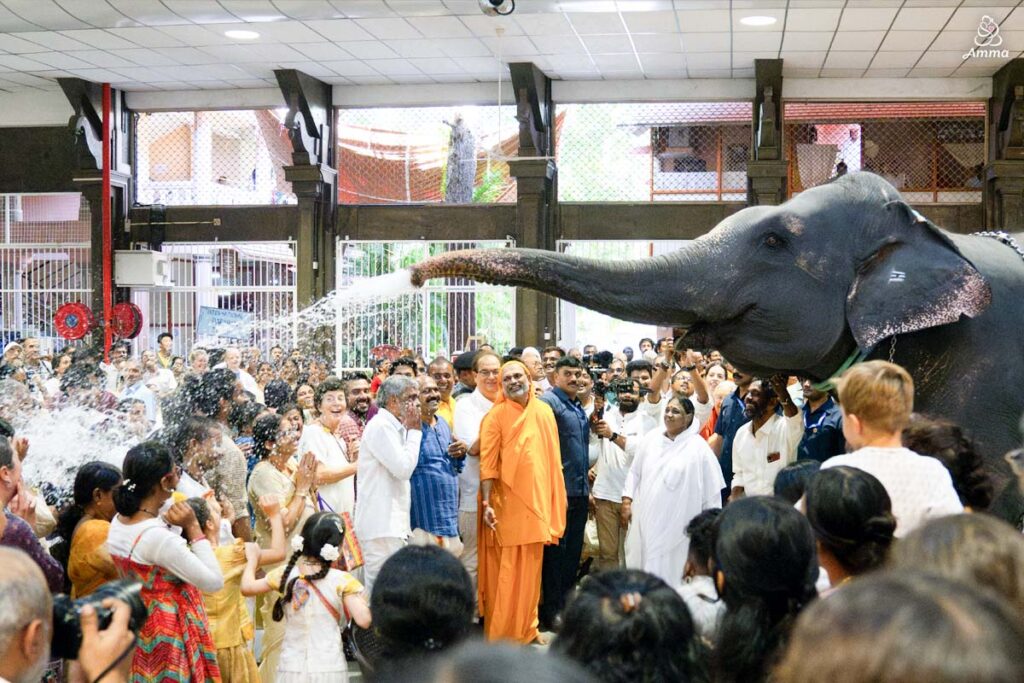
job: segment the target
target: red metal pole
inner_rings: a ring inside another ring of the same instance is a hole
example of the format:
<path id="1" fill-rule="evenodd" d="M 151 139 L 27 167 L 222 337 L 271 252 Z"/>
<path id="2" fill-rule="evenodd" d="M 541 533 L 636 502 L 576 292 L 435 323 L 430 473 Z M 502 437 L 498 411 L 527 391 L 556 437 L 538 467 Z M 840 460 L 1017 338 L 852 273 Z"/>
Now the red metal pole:
<path id="1" fill-rule="evenodd" d="M 113 285 L 112 276 L 112 227 L 111 182 L 111 90 L 109 82 L 102 85 L 102 123 L 103 127 L 102 144 L 103 163 L 101 192 L 102 200 L 102 269 L 104 340 L 104 358 L 109 364 L 112 339 L 111 324 L 111 317 Z"/>

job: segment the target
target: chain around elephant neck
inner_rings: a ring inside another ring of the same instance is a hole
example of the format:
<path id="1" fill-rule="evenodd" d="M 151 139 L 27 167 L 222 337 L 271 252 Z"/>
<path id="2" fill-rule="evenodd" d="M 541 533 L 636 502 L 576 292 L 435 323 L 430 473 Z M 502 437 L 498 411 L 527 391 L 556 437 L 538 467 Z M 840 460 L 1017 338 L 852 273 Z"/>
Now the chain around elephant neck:
<path id="1" fill-rule="evenodd" d="M 1014 250 L 1024 260 L 1024 250 L 1009 233 L 1002 231 L 981 231 L 973 233 L 971 235 L 993 238 Z"/>
<path id="2" fill-rule="evenodd" d="M 888 360 L 890 363 L 894 363 L 894 360 L 897 342 L 897 335 L 893 335 L 891 338 L 891 342 L 888 356 Z"/>

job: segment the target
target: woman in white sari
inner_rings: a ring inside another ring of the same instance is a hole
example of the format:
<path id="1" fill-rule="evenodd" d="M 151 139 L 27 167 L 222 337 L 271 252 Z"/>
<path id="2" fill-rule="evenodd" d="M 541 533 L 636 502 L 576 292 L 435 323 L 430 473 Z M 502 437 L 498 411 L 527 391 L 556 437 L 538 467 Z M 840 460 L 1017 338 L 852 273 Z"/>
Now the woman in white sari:
<path id="1" fill-rule="evenodd" d="M 625 544 L 627 567 L 641 569 L 658 576 L 672 587 L 677 587 L 681 582 L 689 544 L 685 529 L 690 520 L 703 510 L 721 506 L 721 490 L 726 487 L 719 464 L 708 444 L 699 436 L 699 423 L 694 420 L 694 407 L 691 401 L 681 394 L 674 394 L 666 404 L 664 415 L 664 429 L 651 430 L 642 440 L 625 482 L 621 513 L 623 525 L 630 525 Z"/>

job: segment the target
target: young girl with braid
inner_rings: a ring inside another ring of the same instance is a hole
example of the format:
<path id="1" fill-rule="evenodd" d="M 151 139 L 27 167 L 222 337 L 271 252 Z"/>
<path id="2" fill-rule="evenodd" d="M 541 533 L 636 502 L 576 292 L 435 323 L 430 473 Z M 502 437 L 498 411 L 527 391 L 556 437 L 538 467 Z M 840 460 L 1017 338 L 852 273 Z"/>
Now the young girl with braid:
<path id="1" fill-rule="evenodd" d="M 286 565 L 273 570 L 262 579 L 256 580 L 255 573 L 260 557 L 260 548 L 255 544 L 246 544 L 247 565 L 243 573 L 241 591 L 246 597 L 275 590 L 282 593 L 274 605 L 272 615 L 275 621 L 285 620 L 285 631 L 277 671 L 276 683 L 339 683 L 348 681 L 347 665 L 343 649 L 340 629 L 350 618 L 361 628 L 370 628 L 371 616 L 361 584 L 348 573 L 336 568 L 344 536 L 342 520 L 336 513 L 323 512 L 312 515 L 305 523 L 300 534 L 292 539 L 292 554 Z"/>

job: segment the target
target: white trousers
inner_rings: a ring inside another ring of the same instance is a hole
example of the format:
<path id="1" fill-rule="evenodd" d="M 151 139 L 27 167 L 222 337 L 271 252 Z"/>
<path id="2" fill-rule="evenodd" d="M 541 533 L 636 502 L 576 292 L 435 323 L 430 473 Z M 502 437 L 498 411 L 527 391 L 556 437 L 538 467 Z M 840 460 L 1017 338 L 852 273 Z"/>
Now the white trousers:
<path id="1" fill-rule="evenodd" d="M 372 588 L 381 567 L 388 558 L 407 544 L 406 539 L 394 537 L 383 537 L 366 541 L 360 540 L 364 558 L 364 578 L 363 583 L 367 598 L 372 595 Z"/>

